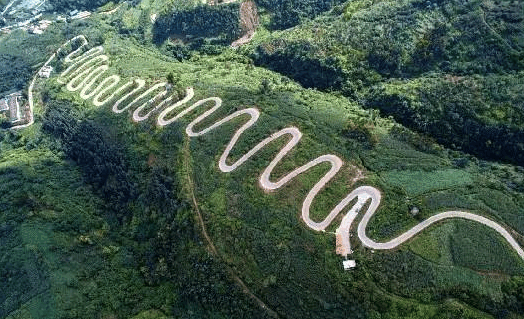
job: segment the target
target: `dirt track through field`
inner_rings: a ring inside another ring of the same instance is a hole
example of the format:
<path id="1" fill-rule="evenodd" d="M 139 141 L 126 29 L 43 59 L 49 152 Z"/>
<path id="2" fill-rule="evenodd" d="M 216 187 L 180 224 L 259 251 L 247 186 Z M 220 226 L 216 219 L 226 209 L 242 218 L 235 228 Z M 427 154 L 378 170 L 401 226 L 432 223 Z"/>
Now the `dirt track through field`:
<path id="1" fill-rule="evenodd" d="M 195 126 L 210 116 L 221 107 L 222 101 L 219 97 L 211 97 L 194 102 L 190 107 L 182 108 L 194 98 L 194 88 L 187 88 L 185 97 L 180 100 L 166 88 L 166 82 L 156 82 L 146 89 L 144 80 L 136 79 L 129 81 L 117 88 L 121 78 L 117 75 L 111 75 L 101 79 L 105 72 L 109 69 L 107 62 L 109 58 L 103 54 L 103 47 L 95 47 L 83 53 L 83 48 L 87 47 L 87 40 L 81 35 L 67 42 L 64 47 L 74 42 L 79 47 L 66 56 L 64 62 L 71 64 L 57 79 L 71 92 L 80 91 L 80 97 L 86 100 L 90 98 L 95 106 L 103 106 L 116 99 L 112 107 L 115 114 L 136 107 L 131 116 L 135 122 L 140 122 L 158 113 L 157 124 L 162 127 L 170 124 L 200 107 L 206 107 L 206 111 L 194 119 L 186 128 L 186 133 L 190 138 L 205 135 L 224 124 L 240 116 L 249 118 L 234 134 L 221 155 L 218 164 L 219 170 L 225 173 L 232 172 L 247 161 L 263 148 L 277 139 L 287 138 L 287 143 L 263 171 L 259 180 L 260 186 L 266 190 L 276 190 L 290 182 L 297 176 L 322 163 L 329 163 L 332 167 L 310 190 L 303 202 L 301 210 L 304 223 L 310 228 L 317 231 L 324 231 L 341 212 L 348 210 L 336 232 L 342 239 L 340 252 L 343 256 L 351 253 L 349 237 L 352 224 L 366 203 L 370 203 L 358 226 L 358 236 L 364 246 L 374 249 L 393 249 L 404 243 L 431 225 L 446 219 L 457 218 L 469 220 L 485 225 L 499 233 L 510 245 L 523 260 L 524 252 L 517 242 L 503 226 L 485 217 L 463 211 L 450 211 L 437 214 L 420 223 L 394 239 L 383 243 L 375 242 L 366 235 L 366 228 L 379 206 L 382 195 L 378 189 L 368 186 L 359 187 L 346 196 L 327 216 L 323 221 L 315 222 L 310 217 L 310 207 L 315 197 L 339 171 L 344 163 L 338 156 L 330 154 L 320 156 L 288 173 L 278 181 L 271 181 L 271 173 L 279 163 L 300 141 L 302 134 L 297 127 L 286 127 L 261 141 L 234 163 L 228 165 L 229 154 L 243 133 L 256 123 L 261 113 L 255 108 L 246 108 L 233 113 L 198 132 L 193 131 Z M 349 203 L 356 198 L 358 202 L 349 209 Z"/>

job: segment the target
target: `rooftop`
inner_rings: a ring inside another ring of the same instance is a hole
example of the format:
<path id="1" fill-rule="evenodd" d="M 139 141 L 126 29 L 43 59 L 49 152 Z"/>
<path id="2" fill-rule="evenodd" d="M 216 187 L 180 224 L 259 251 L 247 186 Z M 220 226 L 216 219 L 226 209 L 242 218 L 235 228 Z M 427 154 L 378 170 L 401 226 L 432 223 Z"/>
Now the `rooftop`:
<path id="1" fill-rule="evenodd" d="M 352 269 L 356 267 L 356 261 L 354 260 L 344 260 L 343 263 L 344 270 L 348 270 Z"/>

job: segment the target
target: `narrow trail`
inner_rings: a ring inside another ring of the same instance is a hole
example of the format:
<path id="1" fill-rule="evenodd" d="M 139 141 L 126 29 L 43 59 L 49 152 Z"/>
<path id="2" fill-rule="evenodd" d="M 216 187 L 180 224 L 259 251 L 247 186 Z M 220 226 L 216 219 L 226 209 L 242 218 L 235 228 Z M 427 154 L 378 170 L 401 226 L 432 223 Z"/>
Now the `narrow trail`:
<path id="1" fill-rule="evenodd" d="M 118 5 L 118 6 L 111 10 L 107 11 L 100 12 L 100 14 L 105 15 L 110 15 L 116 12 L 122 5 L 122 3 Z"/>
<path id="2" fill-rule="evenodd" d="M 250 42 L 254 37 L 256 32 L 254 31 L 249 31 L 249 32 L 245 34 L 245 35 L 231 43 L 230 47 L 231 46 L 233 48 L 237 48 L 241 46 Z"/>
<path id="3" fill-rule="evenodd" d="M 406 242 L 431 225 L 446 219 L 457 218 L 470 220 L 489 227 L 501 235 L 523 260 L 524 251 L 517 242 L 503 226 L 487 218 L 467 212 L 451 211 L 437 214 L 427 219 L 395 238 L 387 242 L 377 242 L 366 236 L 366 227 L 380 205 L 381 194 L 378 189 L 368 186 L 359 187 L 351 192 L 334 207 L 323 221 L 317 222 L 310 219 L 310 207 L 315 197 L 340 170 L 344 163 L 338 156 L 330 154 L 322 155 L 295 169 L 277 181 L 271 181 L 271 173 L 280 162 L 300 141 L 302 134 L 297 127 L 288 127 L 276 132 L 260 142 L 235 162 L 228 165 L 229 154 L 243 133 L 256 123 L 261 113 L 255 108 L 242 109 L 231 114 L 198 132 L 193 131 L 195 126 L 210 116 L 221 107 L 222 101 L 219 97 L 209 97 L 195 102 L 190 106 L 184 108 L 193 98 L 195 94 L 193 88 L 187 88 L 185 97 L 180 100 L 166 88 L 166 82 L 156 82 L 147 88 L 143 79 L 134 79 L 116 88 L 122 79 L 117 75 L 110 75 L 102 79 L 103 74 L 109 70 L 108 57 L 103 54 L 104 49 L 100 46 L 83 52 L 83 48 L 87 46 L 87 40 L 82 36 L 78 36 L 61 47 L 59 51 L 72 43 L 76 44 L 78 48 L 66 56 L 64 62 L 71 64 L 56 81 L 65 85 L 67 90 L 80 93 L 80 97 L 85 100 L 91 99 L 94 106 L 103 106 L 117 99 L 113 104 L 112 109 L 115 113 L 121 113 L 136 106 L 131 118 L 137 123 L 157 114 L 157 125 L 161 127 L 168 125 L 200 107 L 205 107 L 206 111 L 198 116 L 187 125 L 185 132 L 189 138 L 205 135 L 224 124 L 240 116 L 249 118 L 235 133 L 219 158 L 218 167 L 221 172 L 227 173 L 233 171 L 247 161 L 263 148 L 277 139 L 287 138 L 288 142 L 278 153 L 260 175 L 259 184 L 265 190 L 276 190 L 290 182 L 297 176 L 322 163 L 329 163 L 332 167 L 311 189 L 303 201 L 301 212 L 301 217 L 307 226 L 316 231 L 324 231 L 344 209 L 348 209 L 336 231 L 341 248 L 336 251 L 345 257 L 351 253 L 349 237 L 352 224 L 364 206 L 369 203 L 368 207 L 357 227 L 358 236 L 364 246 L 374 249 L 393 249 Z M 348 208 L 353 199 L 357 199 L 357 203 Z"/>
<path id="4" fill-rule="evenodd" d="M 200 211 L 199 206 L 194 193 L 194 184 L 191 175 L 192 170 L 189 167 L 189 157 L 188 140 L 186 140 L 185 150 L 184 161 L 187 179 L 187 186 L 196 212 L 198 221 L 201 227 L 201 231 L 205 239 L 212 254 L 218 258 L 222 259 L 223 263 L 234 280 L 237 284 L 242 289 L 243 293 L 250 297 L 252 300 L 272 318 L 279 318 L 278 314 L 266 305 L 261 299 L 254 295 L 244 282 L 240 278 L 237 274 L 225 261 L 216 248 L 213 241 L 209 235 L 208 235 L 204 220 Z"/>
<path id="5" fill-rule="evenodd" d="M 3 16 L 7 11 L 13 4 L 15 0 L 11 0 L 10 3 L 8 3 L 4 9 L 0 14 L 1 15 Z"/>

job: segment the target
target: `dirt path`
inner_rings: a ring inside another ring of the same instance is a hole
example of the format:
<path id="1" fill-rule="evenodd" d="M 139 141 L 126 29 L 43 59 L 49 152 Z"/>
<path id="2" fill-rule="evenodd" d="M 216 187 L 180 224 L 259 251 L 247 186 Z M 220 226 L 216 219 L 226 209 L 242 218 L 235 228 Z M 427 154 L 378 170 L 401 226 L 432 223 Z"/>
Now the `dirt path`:
<path id="1" fill-rule="evenodd" d="M 106 15 L 110 15 L 116 12 L 122 5 L 122 3 L 120 4 L 115 8 L 111 10 L 107 11 L 100 12 L 100 14 Z"/>
<path id="2" fill-rule="evenodd" d="M 70 39 L 66 42 L 60 47 L 51 56 L 38 71 L 33 77 L 33 78 L 28 89 L 28 101 L 30 109 L 29 110 L 29 118 L 28 123 L 12 127 L 11 129 L 20 129 L 25 128 L 31 126 L 34 122 L 34 95 L 33 91 L 36 82 L 39 77 L 39 73 L 50 64 L 61 51 L 68 45 L 73 41 L 80 40 L 84 43 L 81 47 L 87 45 L 87 39 L 82 35 Z M 79 53 L 81 48 L 79 48 L 67 56 L 66 61 L 72 61 L 68 60 L 73 53 Z"/>
<path id="3" fill-rule="evenodd" d="M 237 48 L 245 44 L 250 42 L 253 38 L 255 34 L 255 31 L 250 31 L 242 37 L 232 42 L 230 46 L 233 48 Z"/>
<path id="4" fill-rule="evenodd" d="M 245 294 L 247 295 L 272 318 L 279 318 L 278 314 L 267 306 L 264 302 L 251 292 L 251 291 L 231 267 L 229 267 L 216 248 L 210 236 L 208 235 L 204 220 L 200 211 L 198 203 L 194 194 L 194 184 L 191 175 L 192 171 L 189 166 L 190 160 L 189 141 L 187 138 L 184 147 L 184 165 L 187 178 L 187 186 L 191 197 L 198 221 L 201 227 L 201 231 L 205 239 L 212 254 L 216 257 L 222 260 L 223 263 L 234 280 L 240 287 Z"/>

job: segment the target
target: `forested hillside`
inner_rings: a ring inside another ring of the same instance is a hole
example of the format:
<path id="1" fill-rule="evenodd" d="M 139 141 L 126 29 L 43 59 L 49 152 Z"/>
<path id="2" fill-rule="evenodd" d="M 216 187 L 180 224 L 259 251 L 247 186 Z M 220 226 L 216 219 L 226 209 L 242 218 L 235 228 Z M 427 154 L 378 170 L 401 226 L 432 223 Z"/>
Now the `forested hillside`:
<path id="1" fill-rule="evenodd" d="M 31 69 L 27 62 L 23 57 L 6 54 L 0 54 L 0 78 L 2 78 L 0 85 L 0 96 L 10 91 L 17 90 L 21 90 L 26 84 L 31 75 Z"/>
<path id="2" fill-rule="evenodd" d="M 323 13 L 332 9 L 336 5 L 343 3 L 345 2 L 341 0 L 265 0 L 255 0 L 256 4 L 262 8 L 266 9 L 271 15 L 271 21 L 268 27 L 272 29 L 286 29 L 297 25 L 304 20 L 314 18 Z"/>
<path id="3" fill-rule="evenodd" d="M 434 138 L 440 143 L 455 149 L 463 150 L 481 158 L 522 164 L 523 125 L 520 118 L 522 111 L 522 70 L 524 66 L 524 6 L 522 2 L 508 1 L 491 2 L 487 1 L 356 1 L 350 1 L 323 17 L 292 30 L 275 34 L 253 45 L 247 53 L 259 65 L 267 67 L 292 77 L 307 87 L 336 90 L 351 98 L 362 100 L 365 107 L 378 109 L 386 116 L 391 115 L 402 124 Z"/>
<path id="4" fill-rule="evenodd" d="M 162 43 L 171 36 L 198 37 L 219 37 L 221 36 L 227 40 L 231 41 L 239 37 L 241 33 L 240 22 L 240 5 L 237 3 L 233 3 L 217 6 L 200 5 L 193 8 L 182 8 L 180 9 L 175 7 L 173 12 L 161 17 L 155 22 L 154 29 L 154 41 L 159 44 Z"/>
<path id="5" fill-rule="evenodd" d="M 69 12 L 75 10 L 87 10 L 92 11 L 104 5 L 109 2 L 118 3 L 122 0 L 49 0 L 49 4 L 51 4 L 55 11 L 64 12 Z M 129 3 L 137 3 L 137 0 L 133 0 Z"/>
<path id="6" fill-rule="evenodd" d="M 212 6 L 199 1 L 145 0 L 109 4 L 96 12 L 101 1 L 53 2 L 65 11 L 82 8 L 96 11 L 87 19 L 53 23 L 41 36 L 18 29 L 0 35 L 0 92 L 22 89 L 28 95 L 31 78 L 57 50 L 61 50 L 48 64 L 54 68 L 49 79 L 37 76 L 32 88 L 35 123 L 29 127 L 0 131 L 0 319 L 29 318 L 421 318 L 524 318 L 524 261 L 507 239 L 487 224 L 458 217 L 439 221 L 393 249 L 369 249 L 358 230 L 375 199 L 353 198 L 323 231 L 316 227 L 356 189 L 374 188 L 381 198 L 363 232 L 372 240 L 384 244 L 442 212 L 461 211 L 500 225 L 520 247 L 524 246 L 524 73 L 524 5 L 521 1 L 457 0 L 325 0 L 255 0 L 258 24 L 238 48 L 230 45 L 245 33 L 240 1 Z M 348 236 L 351 252 L 346 256 L 356 267 L 343 269 L 338 227 L 352 218 Z M 303 217 L 307 197 L 320 182 L 325 183 L 310 203 L 309 222 Z M 267 171 L 273 188 L 263 183 Z M 333 157 L 342 162 L 336 171 Z M 74 60 L 87 51 L 91 56 Z M 67 55 L 78 48 L 78 55 Z"/>

